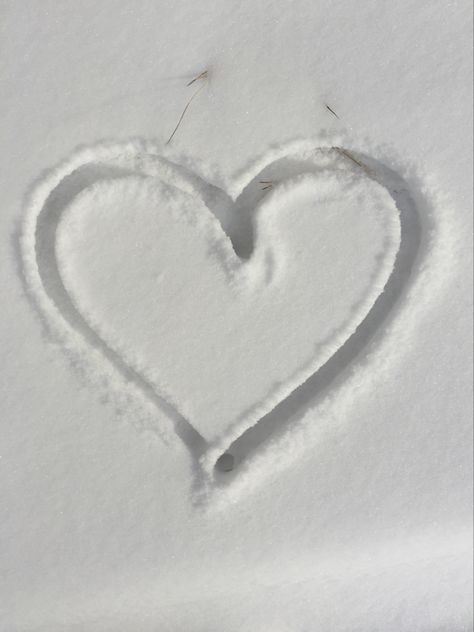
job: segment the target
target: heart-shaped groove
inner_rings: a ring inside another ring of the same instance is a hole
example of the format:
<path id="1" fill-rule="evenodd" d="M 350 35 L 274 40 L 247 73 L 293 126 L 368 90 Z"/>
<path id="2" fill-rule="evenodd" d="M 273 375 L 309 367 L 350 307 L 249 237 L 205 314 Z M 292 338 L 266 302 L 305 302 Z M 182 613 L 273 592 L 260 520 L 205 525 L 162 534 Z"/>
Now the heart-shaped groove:
<path id="1" fill-rule="evenodd" d="M 345 373 L 362 351 L 376 336 L 402 294 L 410 276 L 421 243 L 421 226 L 415 204 L 403 179 L 393 171 L 368 156 L 343 151 L 329 143 L 325 146 L 270 157 L 254 167 L 251 176 L 244 176 L 234 186 L 240 194 L 232 196 L 181 166 L 141 145 L 134 144 L 97 148 L 81 152 L 48 177 L 35 191 L 22 239 L 22 248 L 27 282 L 49 323 L 63 321 L 62 341 L 67 342 L 68 335 L 75 335 L 106 359 L 121 375 L 124 381 L 132 385 L 168 419 L 196 461 L 197 484 L 205 487 L 226 485 L 235 480 L 239 469 L 250 467 L 255 456 L 266 451 L 291 429 L 296 429 L 299 421 L 311 407 L 344 378 Z M 354 170 L 367 169 L 367 174 L 390 192 L 400 214 L 401 239 L 393 270 L 385 287 L 355 331 L 339 348 L 327 362 L 252 426 L 230 441 L 210 446 L 188 420 L 156 392 L 155 388 L 135 370 L 91 328 L 74 304 L 65 286 L 58 267 L 55 244 L 57 228 L 64 210 L 82 191 L 91 187 L 95 182 L 117 179 L 138 174 L 150 174 L 200 198 L 218 219 L 241 258 L 250 258 L 253 250 L 253 210 L 267 193 L 267 183 L 271 186 L 296 175 L 319 172 L 327 167 Z M 233 454 L 233 473 L 214 471 L 213 466 L 224 452 Z"/>

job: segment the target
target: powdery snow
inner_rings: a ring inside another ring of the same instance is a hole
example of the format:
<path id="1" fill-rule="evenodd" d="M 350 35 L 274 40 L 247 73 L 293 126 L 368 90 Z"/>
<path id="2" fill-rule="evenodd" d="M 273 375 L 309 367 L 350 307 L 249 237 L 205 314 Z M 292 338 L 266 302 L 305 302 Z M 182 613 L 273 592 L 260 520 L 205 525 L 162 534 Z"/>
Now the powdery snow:
<path id="1" fill-rule="evenodd" d="M 0 230 L 6 240 L 0 272 L 4 298 L 1 338 L 3 368 L 0 557 L 0 630 L 163 630 L 218 631 L 468 630 L 472 627 L 471 405 L 470 320 L 472 160 L 471 125 L 471 9 L 468 3 L 391 2 L 187 2 L 46 0 L 40 4 L 5 2 L 2 7 L 2 139 L 3 209 Z M 189 97 L 200 87 L 170 145 L 166 143 Z M 225 451 L 234 455 L 232 472 L 214 466 Z M 204 69 L 208 76 L 186 87 Z"/>

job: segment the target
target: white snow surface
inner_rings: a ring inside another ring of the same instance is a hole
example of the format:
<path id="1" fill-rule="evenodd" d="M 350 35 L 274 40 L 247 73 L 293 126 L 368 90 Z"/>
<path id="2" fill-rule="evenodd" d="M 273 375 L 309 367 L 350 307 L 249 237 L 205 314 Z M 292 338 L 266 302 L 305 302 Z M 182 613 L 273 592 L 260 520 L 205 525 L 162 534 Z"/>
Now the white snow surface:
<path id="1" fill-rule="evenodd" d="M 240 1 L 167 3 L 142 0 L 7 2 L 0 3 L 2 151 L 1 280 L 4 299 L 0 329 L 3 373 L 0 478 L 0 630 L 175 631 L 472 630 L 472 481 L 471 388 L 472 226 L 471 5 L 459 2 Z M 226 449 L 235 456 L 235 470 L 225 473 L 213 466 Z M 189 97 L 201 86 L 170 145 L 166 143 Z M 207 68 L 209 78 L 185 85 Z"/>
<path id="2" fill-rule="evenodd" d="M 161 185 L 159 180 L 130 177 L 97 184 L 73 199 L 57 229 L 57 262 L 64 285 L 89 324 L 169 402 L 210 442 L 238 426 L 242 431 L 265 414 L 329 359 L 356 329 L 374 303 L 392 271 L 399 244 L 400 227 L 395 203 L 389 194 L 365 176 L 348 176 L 334 170 L 290 182 L 266 195 L 256 213 L 256 244 L 249 260 L 241 262 L 216 217 L 199 201 L 175 188 Z"/>

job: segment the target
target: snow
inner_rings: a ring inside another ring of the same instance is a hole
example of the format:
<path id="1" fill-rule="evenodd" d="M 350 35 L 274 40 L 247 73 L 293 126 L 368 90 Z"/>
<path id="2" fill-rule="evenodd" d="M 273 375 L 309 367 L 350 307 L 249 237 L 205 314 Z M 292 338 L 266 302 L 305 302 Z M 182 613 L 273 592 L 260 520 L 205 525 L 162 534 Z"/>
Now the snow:
<path id="1" fill-rule="evenodd" d="M 251 257 L 244 262 L 235 255 L 232 245 L 211 210 L 176 187 L 163 186 L 158 178 L 128 177 L 103 180 L 79 193 L 61 215 L 56 233 L 57 275 L 77 308 L 89 325 L 124 362 L 142 377 L 210 443 L 225 434 L 235 435 L 234 425 L 242 432 L 269 411 L 330 358 L 355 330 L 370 310 L 392 272 L 399 245 L 400 226 L 394 200 L 364 174 L 349 173 L 340 166 L 278 184 L 255 209 L 256 241 Z M 46 271 L 38 270 L 44 284 L 49 284 L 52 298 L 60 292 Z M 32 230 L 40 242 L 51 203 L 45 203 L 47 217 Z M 27 248 L 27 257 L 36 258 Z"/>
<path id="2" fill-rule="evenodd" d="M 0 563 L 0 630 L 397 630 L 471 630 L 472 471 L 470 326 L 472 249 L 471 7 L 465 2 L 283 2 L 162 3 L 109 0 L 103 1 L 2 4 L 2 237 L 2 413 Z M 203 84 L 170 144 L 165 144 L 194 88 Z M 235 458 L 232 472 L 215 471 L 216 459 L 228 450 Z M 207 68 L 209 78 L 185 85 Z"/>

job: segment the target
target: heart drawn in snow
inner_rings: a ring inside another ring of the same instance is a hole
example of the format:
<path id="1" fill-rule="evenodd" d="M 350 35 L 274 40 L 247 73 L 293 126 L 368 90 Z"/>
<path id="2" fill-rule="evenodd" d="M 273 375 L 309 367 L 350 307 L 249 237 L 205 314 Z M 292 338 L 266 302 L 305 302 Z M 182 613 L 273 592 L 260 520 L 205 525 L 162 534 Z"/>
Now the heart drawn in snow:
<path id="1" fill-rule="evenodd" d="M 27 276 L 49 319 L 73 309 L 110 351 L 195 429 L 209 446 L 222 450 L 287 397 L 330 359 L 363 322 L 391 276 L 400 244 L 400 217 L 390 192 L 345 155 L 329 147 L 294 154 L 291 163 L 271 159 L 240 180 L 232 196 L 152 152 L 130 145 L 84 151 L 51 176 L 35 203 L 23 241 Z M 55 246 L 48 265 L 40 261 L 41 241 Z M 47 203 L 51 217 L 42 228 L 39 219 Z M 79 329 L 65 313 L 70 330 Z M 267 179 L 261 185 L 257 178 L 263 173 Z M 71 180 L 73 173 L 80 175 L 74 184 Z"/>

